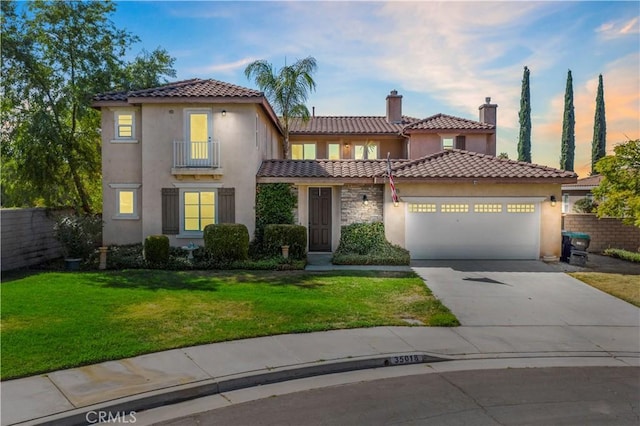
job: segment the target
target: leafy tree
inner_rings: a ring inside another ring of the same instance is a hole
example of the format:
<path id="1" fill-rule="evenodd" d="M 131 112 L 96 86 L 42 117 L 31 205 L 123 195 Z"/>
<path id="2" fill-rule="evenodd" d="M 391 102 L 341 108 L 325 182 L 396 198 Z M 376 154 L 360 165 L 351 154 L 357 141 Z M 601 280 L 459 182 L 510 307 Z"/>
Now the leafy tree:
<path id="1" fill-rule="evenodd" d="M 529 82 L 530 78 L 530 72 L 527 66 L 525 66 L 523 75 L 521 95 L 519 117 L 520 128 L 518 146 L 518 160 L 531 163 L 531 116 L 530 93 L 530 86 Z"/>
<path id="2" fill-rule="evenodd" d="M 310 92 L 315 90 L 316 84 L 312 77 L 317 68 L 316 59 L 310 56 L 299 60 L 291 65 L 282 67 L 276 75 L 272 65 L 264 60 L 254 61 L 245 68 L 245 74 L 248 79 L 253 79 L 257 85 L 264 93 L 266 97 L 280 116 L 284 134 L 283 152 L 285 159 L 289 155 L 289 130 L 292 119 L 297 118 L 308 121 L 310 117 L 309 110 L 304 104 Z"/>
<path id="3" fill-rule="evenodd" d="M 599 159 L 603 158 L 606 154 L 606 129 L 605 108 L 603 88 L 603 81 L 601 73 L 599 76 L 599 82 L 597 90 L 594 124 L 594 130 L 592 144 L 592 168 L 591 172 L 592 174 L 596 173 L 596 168 L 595 166 Z"/>
<path id="4" fill-rule="evenodd" d="M 634 225 L 640 228 L 640 140 L 635 139 L 619 145 L 614 148 L 615 156 L 605 156 L 596 163 L 595 170 L 604 177 L 599 186 L 592 191 L 599 202 L 596 214 L 600 217 L 608 216 L 621 218 L 625 224 Z"/>
<path id="5" fill-rule="evenodd" d="M 19 4 L 20 10 L 13 1 L 2 1 L 2 66 L 1 106 L 3 127 L 1 137 L 3 206 L 43 205 L 47 206 L 72 205 L 88 212 L 96 210 L 101 204 L 101 178 L 100 115 L 91 106 L 92 97 L 97 93 L 128 88 L 122 83 L 132 81 L 134 88 L 159 79 L 159 73 L 171 74 L 173 60 L 162 50 L 148 54 L 128 65 L 123 60 L 128 47 L 138 40 L 135 36 L 115 27 L 108 17 L 115 11 L 115 5 L 109 1 L 71 2 L 38 0 Z M 140 72 L 139 67 L 145 65 L 151 69 L 147 74 Z M 149 76 L 156 72 L 156 80 Z"/>
<path id="6" fill-rule="evenodd" d="M 561 149 L 560 168 L 569 171 L 574 171 L 575 143 L 575 117 L 573 101 L 573 91 L 571 70 L 568 71 L 564 101 L 565 103 L 564 109 L 563 126 Z"/>

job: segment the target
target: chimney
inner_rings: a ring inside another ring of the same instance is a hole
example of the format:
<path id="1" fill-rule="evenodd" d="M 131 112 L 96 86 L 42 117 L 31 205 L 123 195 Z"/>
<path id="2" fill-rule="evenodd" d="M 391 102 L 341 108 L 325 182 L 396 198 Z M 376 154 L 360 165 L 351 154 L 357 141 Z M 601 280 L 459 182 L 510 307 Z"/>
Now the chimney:
<path id="1" fill-rule="evenodd" d="M 491 97 L 486 97 L 484 104 L 479 106 L 479 121 L 482 123 L 494 125 L 496 129 L 493 133 L 487 135 L 487 144 L 485 154 L 495 156 L 497 150 L 496 146 L 497 118 L 497 104 L 491 104 Z"/>
<path id="2" fill-rule="evenodd" d="M 397 90 L 392 90 L 386 98 L 386 118 L 389 123 L 402 123 L 402 95 L 398 95 Z"/>
<path id="3" fill-rule="evenodd" d="M 497 125 L 497 110 L 498 104 L 491 104 L 491 100 L 490 96 L 485 98 L 485 103 L 479 107 L 479 121 L 488 124 Z"/>

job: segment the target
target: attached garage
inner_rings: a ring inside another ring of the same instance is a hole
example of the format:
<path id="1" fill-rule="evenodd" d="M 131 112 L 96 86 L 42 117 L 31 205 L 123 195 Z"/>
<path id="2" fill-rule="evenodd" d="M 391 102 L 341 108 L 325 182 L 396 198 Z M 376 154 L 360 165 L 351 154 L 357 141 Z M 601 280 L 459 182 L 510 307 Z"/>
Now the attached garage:
<path id="1" fill-rule="evenodd" d="M 507 197 L 503 198 L 474 197 L 405 197 L 406 218 L 405 225 L 406 247 L 411 253 L 412 259 L 538 259 L 540 255 L 540 230 L 541 218 L 540 214 L 542 198 Z"/>

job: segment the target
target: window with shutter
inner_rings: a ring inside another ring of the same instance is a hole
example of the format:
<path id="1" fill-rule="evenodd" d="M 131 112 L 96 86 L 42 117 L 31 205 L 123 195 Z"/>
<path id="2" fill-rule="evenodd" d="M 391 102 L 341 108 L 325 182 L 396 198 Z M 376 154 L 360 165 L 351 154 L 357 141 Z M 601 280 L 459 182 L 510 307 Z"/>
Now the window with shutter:
<path id="1" fill-rule="evenodd" d="M 235 223 L 235 188 L 218 188 L 218 215 L 219 223 Z"/>
<path id="2" fill-rule="evenodd" d="M 173 235 L 180 233 L 179 196 L 179 188 L 162 188 L 162 234 Z"/>
<path id="3" fill-rule="evenodd" d="M 456 148 L 462 150 L 466 150 L 466 136 L 462 135 L 460 135 L 456 137 Z"/>

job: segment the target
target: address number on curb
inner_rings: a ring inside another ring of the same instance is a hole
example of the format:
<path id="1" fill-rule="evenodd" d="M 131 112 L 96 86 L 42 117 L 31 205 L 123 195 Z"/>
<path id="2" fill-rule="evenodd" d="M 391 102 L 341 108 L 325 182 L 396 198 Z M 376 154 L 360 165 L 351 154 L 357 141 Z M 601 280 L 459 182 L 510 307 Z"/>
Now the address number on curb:
<path id="1" fill-rule="evenodd" d="M 423 363 L 424 359 L 423 355 L 417 355 L 414 354 L 410 355 L 403 355 L 393 356 L 389 358 L 389 363 L 392 365 L 410 364 L 419 363 Z"/>

